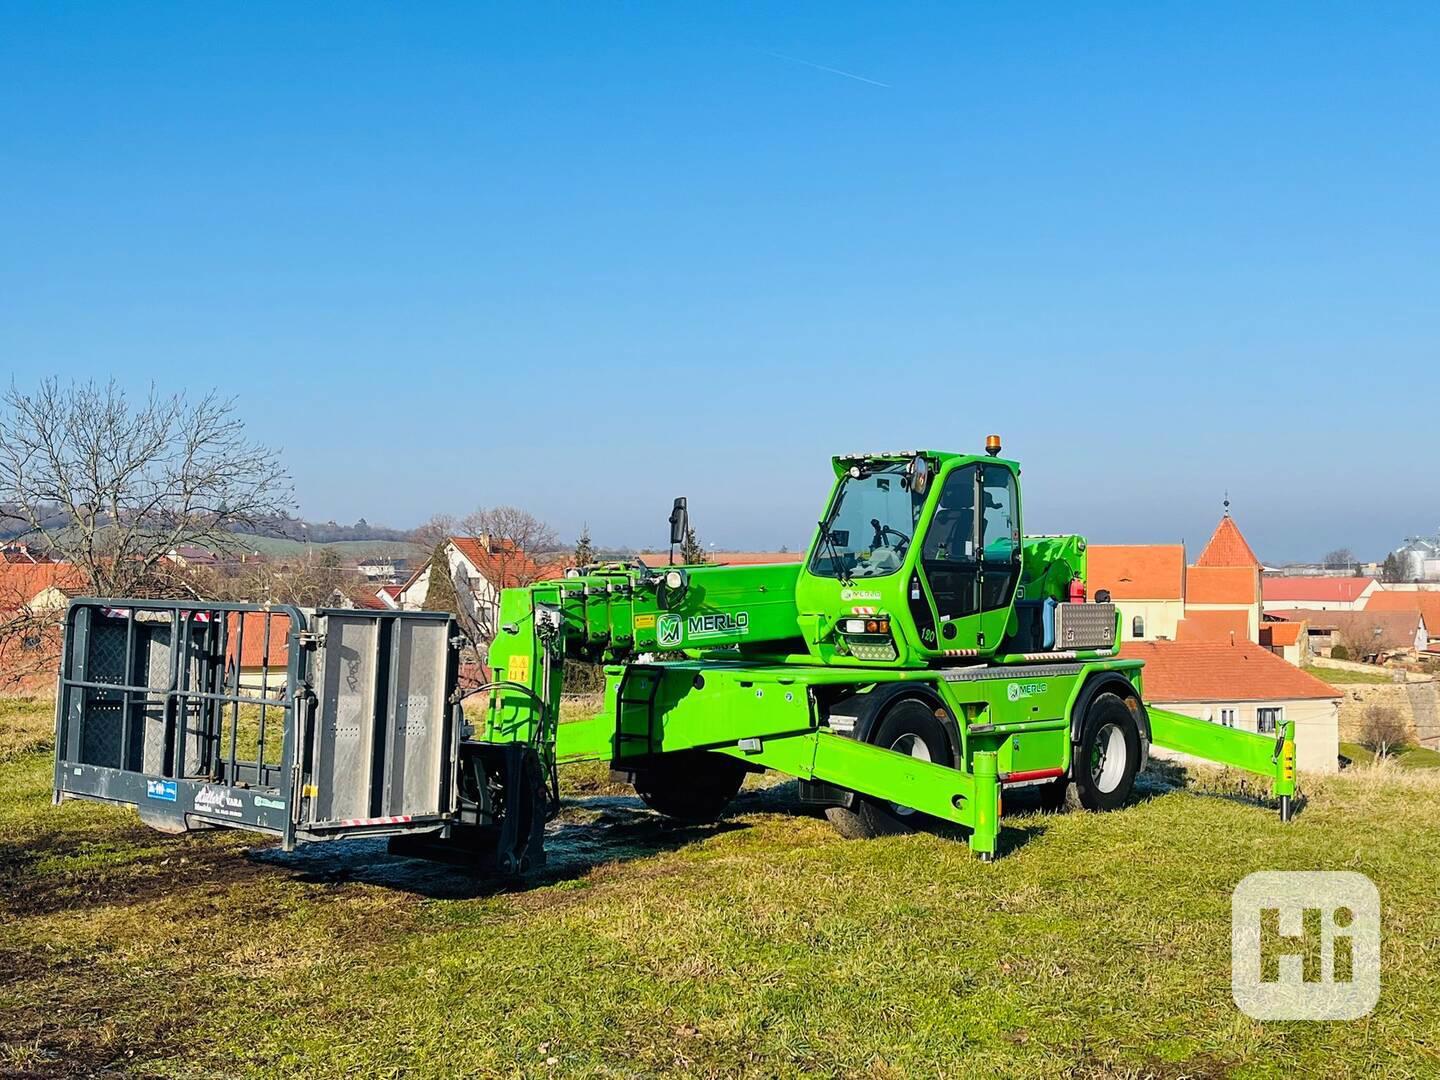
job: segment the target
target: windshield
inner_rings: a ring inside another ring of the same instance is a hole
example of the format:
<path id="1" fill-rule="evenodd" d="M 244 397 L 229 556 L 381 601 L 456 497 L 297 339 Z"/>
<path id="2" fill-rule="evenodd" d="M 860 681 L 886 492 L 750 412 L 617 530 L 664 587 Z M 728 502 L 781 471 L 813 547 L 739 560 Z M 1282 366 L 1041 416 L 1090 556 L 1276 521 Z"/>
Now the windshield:
<path id="1" fill-rule="evenodd" d="M 829 516 L 821 527 L 819 540 L 810 563 L 810 572 L 819 576 L 842 578 L 860 578 L 886 576 L 899 570 L 913 535 L 925 498 L 911 491 L 906 461 L 887 464 L 860 478 L 846 477 L 841 483 Z"/>

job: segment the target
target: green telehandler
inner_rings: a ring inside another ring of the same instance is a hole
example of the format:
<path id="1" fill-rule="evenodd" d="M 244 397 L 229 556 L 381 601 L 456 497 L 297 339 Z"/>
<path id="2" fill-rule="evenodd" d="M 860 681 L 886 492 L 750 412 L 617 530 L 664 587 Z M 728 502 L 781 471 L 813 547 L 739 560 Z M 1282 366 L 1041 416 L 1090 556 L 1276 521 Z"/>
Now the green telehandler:
<path id="1" fill-rule="evenodd" d="M 488 683 L 464 693 L 456 687 L 457 630 L 444 615 L 112 600 L 75 600 L 68 615 L 57 714 L 56 796 L 132 802 L 156 828 L 243 827 L 279 835 L 285 844 L 356 835 L 390 836 L 394 850 L 464 860 L 500 874 L 523 873 L 544 863 L 544 825 L 559 807 L 558 765 L 605 761 L 658 813 L 693 823 L 718 818 L 750 772 L 770 769 L 799 779 L 799 793 L 851 838 L 906 833 L 935 820 L 961 825 L 981 859 L 998 853 L 1003 793 L 1029 789 L 1052 808 L 1073 795 L 1086 810 L 1109 811 L 1125 803 L 1153 745 L 1266 776 L 1286 821 L 1295 791 L 1294 724 L 1286 721 L 1273 739 L 1146 706 L 1141 662 L 1119 656 L 1120 615 L 1106 594 L 1087 595 L 1084 538 L 1023 535 L 1019 467 L 990 435 L 982 454 L 917 451 L 846 454 L 833 458 L 835 484 L 802 563 L 758 566 L 599 564 L 500 593 Z M 560 723 L 567 660 L 603 665 L 604 707 L 589 719 Z M 273 636 L 286 645 L 258 692 L 241 678 L 246 621 L 262 619 L 267 660 Z M 671 549 L 688 527 L 683 500 L 675 500 Z"/>

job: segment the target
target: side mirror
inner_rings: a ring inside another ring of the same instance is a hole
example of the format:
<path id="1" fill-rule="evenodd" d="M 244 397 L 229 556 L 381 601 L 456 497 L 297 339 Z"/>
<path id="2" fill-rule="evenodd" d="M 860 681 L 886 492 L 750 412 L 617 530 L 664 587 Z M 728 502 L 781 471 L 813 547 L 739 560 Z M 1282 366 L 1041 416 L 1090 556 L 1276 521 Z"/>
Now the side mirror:
<path id="1" fill-rule="evenodd" d="M 911 460 L 909 467 L 909 477 L 911 489 L 916 496 L 923 496 L 928 488 L 931 474 L 929 464 L 923 456 L 917 456 Z"/>
<path id="2" fill-rule="evenodd" d="M 685 497 L 677 497 L 674 501 L 672 511 L 669 518 L 670 530 L 670 545 L 683 544 L 688 528 L 688 516 L 687 501 Z"/>

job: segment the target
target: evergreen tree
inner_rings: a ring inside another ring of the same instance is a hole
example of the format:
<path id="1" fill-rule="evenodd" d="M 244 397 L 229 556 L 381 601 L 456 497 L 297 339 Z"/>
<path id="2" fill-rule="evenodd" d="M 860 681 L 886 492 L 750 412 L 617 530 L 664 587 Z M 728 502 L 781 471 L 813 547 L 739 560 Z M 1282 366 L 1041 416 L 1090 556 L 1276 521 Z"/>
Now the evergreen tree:
<path id="1" fill-rule="evenodd" d="M 1382 579 L 1388 583 L 1399 583 L 1404 581 L 1408 567 L 1406 561 L 1395 552 L 1390 552 L 1384 561 L 1382 568 Z"/>
<path id="2" fill-rule="evenodd" d="M 699 542 L 695 528 L 691 525 L 686 528 L 685 536 L 680 547 L 679 555 L 681 563 L 687 565 L 702 564 L 708 562 L 708 557 L 700 540 Z"/>
<path id="3" fill-rule="evenodd" d="M 587 524 L 584 524 L 576 544 L 573 555 L 573 565 L 577 567 L 584 567 L 592 565 L 598 561 L 597 552 L 593 545 Z"/>
<path id="4" fill-rule="evenodd" d="M 428 584 L 424 605 L 425 610 L 443 612 L 458 615 L 458 601 L 454 583 L 450 575 L 450 565 L 447 551 L 448 541 L 443 539 L 437 543 L 431 557 Z"/>

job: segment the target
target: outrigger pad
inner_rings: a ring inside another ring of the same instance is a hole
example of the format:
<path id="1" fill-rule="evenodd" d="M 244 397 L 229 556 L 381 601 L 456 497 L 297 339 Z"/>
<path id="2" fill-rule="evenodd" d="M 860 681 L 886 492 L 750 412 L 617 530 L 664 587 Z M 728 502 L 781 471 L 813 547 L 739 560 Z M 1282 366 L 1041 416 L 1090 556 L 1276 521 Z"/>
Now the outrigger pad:
<path id="1" fill-rule="evenodd" d="M 544 767 L 536 750 L 526 744 L 507 744 L 485 744 L 480 748 L 487 772 L 494 779 L 499 775 L 502 784 L 498 828 L 493 862 L 494 872 L 507 876 L 524 874 L 545 864 L 544 828 L 548 803 Z"/>
<path id="2" fill-rule="evenodd" d="M 392 837 L 388 847 L 392 854 L 424 858 L 462 867 L 483 876 L 518 877 L 544 866 L 544 832 L 548 803 L 543 765 L 537 751 L 527 744 L 468 743 L 462 747 L 462 763 L 475 769 L 474 778 L 478 787 L 465 792 L 480 819 L 478 824 L 456 825 L 448 836 L 425 834 Z"/>

